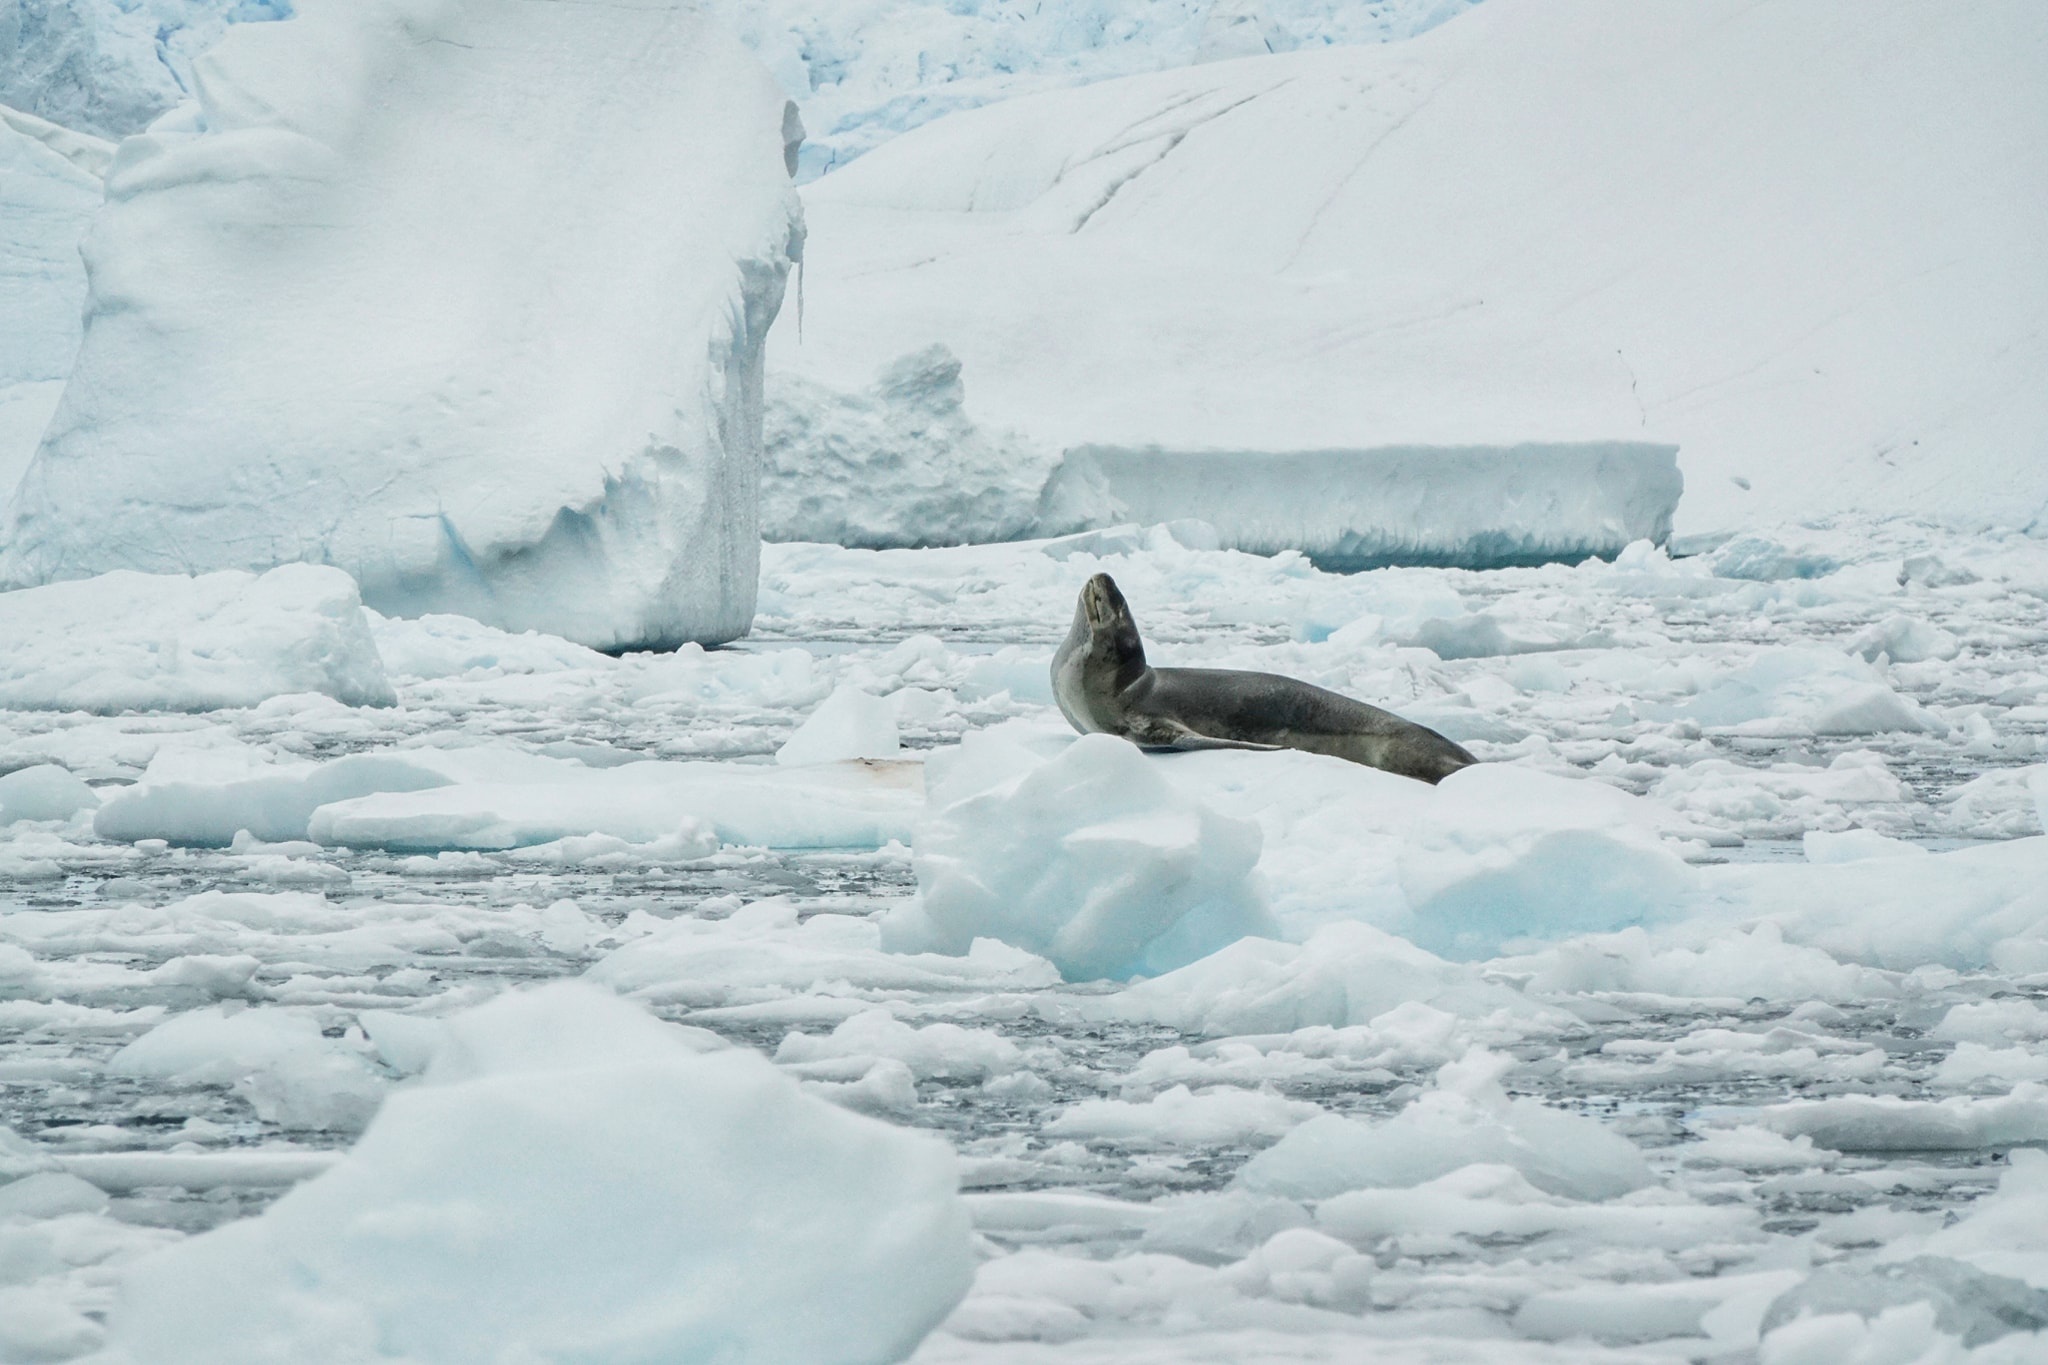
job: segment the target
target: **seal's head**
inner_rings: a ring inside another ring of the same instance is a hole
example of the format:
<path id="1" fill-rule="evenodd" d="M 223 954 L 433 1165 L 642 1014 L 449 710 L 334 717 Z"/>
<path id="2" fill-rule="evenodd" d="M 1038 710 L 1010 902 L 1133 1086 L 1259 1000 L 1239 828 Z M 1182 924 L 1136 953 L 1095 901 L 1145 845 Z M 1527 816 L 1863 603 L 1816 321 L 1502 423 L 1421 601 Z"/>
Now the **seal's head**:
<path id="1" fill-rule="evenodd" d="M 1097 573 L 1082 588 L 1077 607 L 1076 626 L 1086 632 L 1091 663 L 1096 666 L 1109 665 L 1115 669 L 1116 685 L 1122 686 L 1145 670 L 1146 662 L 1141 638 L 1125 598 L 1112 578 L 1107 573 Z"/>

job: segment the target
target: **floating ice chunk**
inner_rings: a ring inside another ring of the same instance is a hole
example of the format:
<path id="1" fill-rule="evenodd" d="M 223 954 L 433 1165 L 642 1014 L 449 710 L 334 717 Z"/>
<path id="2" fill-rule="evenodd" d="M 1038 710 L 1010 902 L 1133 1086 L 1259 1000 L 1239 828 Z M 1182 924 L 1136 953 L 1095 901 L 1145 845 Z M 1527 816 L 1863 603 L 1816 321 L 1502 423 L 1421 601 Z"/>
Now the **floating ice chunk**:
<path id="1" fill-rule="evenodd" d="M 1703 726 L 1759 736 L 1859 735 L 1898 731 L 1937 731 L 1945 728 L 1917 702 L 1895 691 L 1870 665 L 1853 656 L 1818 647 L 1799 646 L 1765 649 L 1752 662 L 1704 688 L 1698 695 L 1672 710 L 1670 718 L 1693 721 Z"/>
<path id="2" fill-rule="evenodd" d="M 1717 577 L 1756 581 L 1820 578 L 1841 567 L 1838 560 L 1809 546 L 1794 548 L 1769 535 L 1758 532 L 1745 532 L 1731 537 L 1705 558 Z"/>
<path id="3" fill-rule="evenodd" d="M 1894 839 L 1868 829 L 1852 829 L 1840 832 L 1808 831 L 1803 836 L 1803 850 L 1807 861 L 1813 864 L 1828 865 L 1882 858 L 1928 856 L 1929 850 L 1904 840 Z"/>
<path id="4" fill-rule="evenodd" d="M 430 614 L 411 620 L 366 612 L 387 671 L 392 677 L 418 679 L 552 673 L 581 669 L 598 670 L 614 667 L 615 659 L 561 638 L 530 631 L 516 634 L 490 627 L 464 616 Z"/>
<path id="5" fill-rule="evenodd" d="M 1045 1123 L 1041 1131 L 1054 1138 L 1105 1139 L 1155 1145 L 1212 1146 L 1275 1138 L 1325 1112 L 1318 1105 L 1269 1093 L 1222 1086 L 1195 1094 L 1185 1085 L 1176 1085 L 1143 1102 L 1108 1099 L 1081 1100 Z"/>
<path id="6" fill-rule="evenodd" d="M 1954 1257 L 1989 1273 L 2023 1281 L 2038 1290 L 2048 1289 L 2048 1153 L 2019 1147 L 2008 1154 L 2009 1165 L 1996 1191 L 1972 1204 L 1963 1218 L 1919 1241 L 1896 1244 L 1883 1254 L 1883 1259 L 1903 1259 L 1918 1254 Z"/>
<path id="7" fill-rule="evenodd" d="M 1703 898 L 1692 907 L 1704 913 L 1715 905 L 1745 920 L 1775 922 L 1786 941 L 1820 949 L 1837 960 L 1907 971 L 1932 963 L 1976 969 L 1994 965 L 2009 971 L 2048 971 L 2048 838 L 2034 837 L 1915 858 L 1887 858 L 1819 866 L 1796 863 L 1712 866 L 1700 869 Z"/>
<path id="8" fill-rule="evenodd" d="M 1455 1014 L 1483 1015 L 1500 1009 L 1523 1015 L 1534 1011 L 1514 990 L 1484 982 L 1473 968 L 1444 961 L 1405 939 L 1362 924 L 1337 922 L 1318 930 L 1302 945 L 1249 936 L 1182 968 L 1131 986 L 1105 1002 L 1104 1009 L 1118 1017 L 1159 1023 L 1188 1032 L 1212 1035 L 1289 1033 L 1318 1025 L 1336 1028 L 1367 1024 L 1408 1002 L 1421 1002 Z"/>
<path id="9" fill-rule="evenodd" d="M 789 1033 L 776 1050 L 775 1061 L 787 1065 L 846 1059 L 890 1058 L 905 1063 L 917 1078 L 940 1077 L 976 1080 L 1011 1073 L 1025 1066 L 1019 1047 L 998 1033 L 941 1022 L 918 1027 L 897 1020 L 886 1010 L 866 1010 L 842 1021 L 829 1036 Z"/>
<path id="10" fill-rule="evenodd" d="M 2016 1081 L 2048 1082 L 2048 1054 L 2026 1047 L 1991 1048 L 1979 1042 L 1960 1042 L 1936 1068 L 1930 1080 L 1934 1086 L 1945 1089 L 2004 1088 Z"/>
<path id="11" fill-rule="evenodd" d="M 0 776 L 0 826 L 22 820 L 63 820 L 79 811 L 96 808 L 101 800 L 94 790 L 63 766 L 51 764 L 39 764 Z"/>
<path id="12" fill-rule="evenodd" d="M 254 1106 L 260 1118 L 289 1128 L 355 1130 L 367 1122 L 383 1098 L 387 1083 L 355 1048 L 324 1036 L 319 1022 L 308 1014 L 274 1008 L 228 1009 L 214 1007 L 178 1014 L 121 1049 L 107 1064 L 111 1074 L 181 1085 L 230 1084 Z"/>
<path id="13" fill-rule="evenodd" d="M 714 22 L 681 1 L 613 6 L 301 2 L 291 23 L 238 26 L 197 64 L 196 104 L 129 140 L 108 173 L 108 199 L 90 234 L 91 300 L 77 368 L 0 531 L 0 582 L 39 583 L 113 569 L 260 569 L 297 559 L 339 565 L 355 575 L 372 605 L 396 615 L 453 610 L 508 629 L 536 628 L 602 648 L 733 638 L 751 621 L 758 555 L 761 347 L 802 233 L 789 173 L 790 108 L 765 71 Z"/>
<path id="14" fill-rule="evenodd" d="M 1682 1149 L 1684 1163 L 1690 1166 L 1727 1167 L 1750 1171 L 1801 1170 L 1827 1167 L 1839 1160 L 1834 1152 L 1816 1147 L 1812 1139 L 1803 1135 L 1790 1139 L 1767 1128 L 1754 1125 L 1739 1125 L 1732 1128 L 1710 1128 L 1700 1134 L 1700 1140 Z"/>
<path id="15" fill-rule="evenodd" d="M 1960 642 L 1952 633 L 1915 618 L 1895 614 L 1860 633 L 1849 643 L 1849 650 L 1874 663 L 1881 654 L 1894 663 L 1914 663 L 1929 660 L 1947 660 L 1955 658 L 1960 651 Z"/>
<path id="16" fill-rule="evenodd" d="M 306 839 L 309 818 L 322 806 L 372 792 L 416 790 L 444 785 L 451 780 L 425 753 L 402 756 L 394 754 L 358 754 L 316 765 L 291 766 L 279 771 L 251 770 L 250 775 L 223 781 L 179 780 L 174 774 L 175 755 L 160 767 L 154 764 L 142 783 L 114 794 L 95 814 L 94 831 L 102 838 L 126 842 L 155 837 L 180 845 L 227 847 L 244 831 L 267 843 Z"/>
<path id="17" fill-rule="evenodd" d="M 1491 957 L 1507 942 L 1602 931 L 1666 917 L 1695 884 L 1693 870 L 1660 842 L 1656 808 L 1602 783 L 1564 779 L 1505 764 L 1480 764 L 1447 777 L 1420 812 L 1399 856 L 1400 880 L 1414 915 L 1414 938 L 1426 948 L 1458 958 Z"/>
<path id="18" fill-rule="evenodd" d="M 836 688 L 805 720 L 777 752 L 775 761 L 788 767 L 862 759 L 893 759 L 902 751 L 893 707 L 889 701 L 847 684 Z"/>
<path id="19" fill-rule="evenodd" d="M 1361 1187 L 1413 1187 L 1469 1165 L 1510 1165 L 1540 1189 L 1572 1199 L 1608 1199 L 1655 1183 L 1637 1148 L 1596 1121 L 1554 1109 L 1534 1099 L 1509 1097 L 1499 1082 L 1514 1060 L 1476 1048 L 1439 1070 L 1436 1084 L 1390 1120 L 1372 1123 L 1332 1115 L 1308 1121 L 1247 1163 L 1238 1177 L 1252 1191 L 1318 1200 Z"/>
<path id="20" fill-rule="evenodd" d="M 450 1040 L 421 1083 L 397 1090 L 343 1162 L 252 1218 L 177 1245 L 129 1270 L 111 1324 L 113 1342 L 154 1363 L 224 1365 L 291 1359 L 499 1360 L 521 1352 L 591 1361 L 729 1356 L 770 1365 L 871 1365 L 900 1359 L 957 1303 L 973 1277 L 968 1225 L 949 1148 L 930 1137 L 889 1128 L 810 1099 L 758 1055 L 734 1048 L 704 1054 L 631 1006 L 573 984 L 505 997 L 449 1022 Z"/>
<path id="21" fill-rule="evenodd" d="M 935 775 L 929 812 L 915 835 L 919 898 L 890 913 L 884 941 L 903 951 L 963 952 L 976 937 L 994 937 L 1047 957 L 1072 981 L 1171 970 L 1249 934 L 1273 931 L 1251 876 L 1262 843 L 1258 826 L 1223 816 L 1171 785 L 1150 758 L 1128 742 L 1109 735 L 1085 735 L 1048 761 L 1000 735 L 970 735 Z"/>
<path id="22" fill-rule="evenodd" d="M 600 770 L 565 761 L 535 759 L 495 777 L 377 793 L 323 804 L 306 820 L 305 835 L 322 844 L 408 851 L 513 849 L 600 834 L 643 846 L 681 837 L 673 852 L 688 859 L 710 852 L 705 834 L 725 844 L 794 848 L 875 848 L 909 837 L 922 804 L 920 766 L 910 762 L 821 764 L 798 769 L 711 762 L 638 762 Z"/>
<path id="23" fill-rule="evenodd" d="M 1498 964 L 1513 970 L 1531 969 L 1524 988 L 1533 994 L 1571 994 L 1597 992 L 1639 992 L 1684 999 L 1720 998 L 1743 1002 L 1760 996 L 1773 999 L 1850 1000 L 1896 994 L 1897 986 L 1873 969 L 1839 961 L 1820 948 L 1787 942 L 1779 924 L 1767 920 L 1747 930 L 1712 927 L 1653 936 L 1636 927 L 1610 935 L 1584 935 Z"/>
<path id="24" fill-rule="evenodd" d="M 799 922 L 795 905 L 779 899 L 753 903 L 722 921 L 682 916 L 607 955 L 587 972 L 588 979 L 653 1003 L 713 1007 L 777 1000 L 827 986 L 866 992 L 1027 989 L 1050 985 L 1059 978 L 1046 960 L 990 939 L 977 940 L 965 956 L 883 952 L 879 928 L 869 919 L 822 913 Z"/>
<path id="25" fill-rule="evenodd" d="M 2008 998 L 1955 1005 L 1928 1033 L 1929 1038 L 1945 1041 L 1970 1041 L 1993 1044 L 2048 1041 L 2048 1011 L 2026 999 Z"/>
<path id="26" fill-rule="evenodd" d="M 1837 1095 L 1821 1099 L 1793 1101 L 1757 1110 L 1759 1121 L 1783 1135 L 1811 1137 L 1816 1144 L 1836 1151 L 1859 1152 L 1964 1150 L 2048 1141 L 2048 1086 L 2023 1080 L 2008 1095 L 1984 1099 L 1959 1097 L 1930 1102 L 1904 1099 L 1893 1095 Z"/>
<path id="27" fill-rule="evenodd" d="M 0 594 L 0 707 L 110 712 L 131 709 L 201 710 L 254 705 L 271 697 L 298 692 L 319 692 L 350 705 L 387 705 L 395 700 L 351 579 L 336 569 L 294 564 L 263 573 L 223 572 L 191 577 L 124 572 Z"/>
<path id="28" fill-rule="evenodd" d="M 1747 1347 L 1755 1344 L 1754 1321 L 1781 1291 L 1799 1279 L 1800 1271 L 1780 1269 L 1666 1281 L 1597 1284 L 1538 1293 L 1523 1301 L 1511 1320 L 1517 1333 L 1540 1340 L 1629 1343 L 1713 1336 L 1716 1345 Z M 1740 1320 L 1723 1331 L 1709 1331 L 1708 1322 L 1719 1324 L 1729 1319 Z"/>
<path id="29" fill-rule="evenodd" d="M 1590 1239 L 1611 1246 L 1647 1246 L 1676 1251 L 1754 1236 L 1755 1215 L 1747 1209 L 1697 1204 L 1668 1197 L 1654 1188 L 1598 1204 L 1573 1202 L 1540 1189 L 1512 1164 L 1468 1164 L 1411 1188 L 1351 1189 L 1323 1201 L 1316 1210 L 1316 1226 L 1355 1245 L 1390 1236 L 1434 1239 L 1449 1236 L 1526 1239 L 1555 1235 Z M 1292 1136 L 1306 1135 L 1309 1124 Z"/>

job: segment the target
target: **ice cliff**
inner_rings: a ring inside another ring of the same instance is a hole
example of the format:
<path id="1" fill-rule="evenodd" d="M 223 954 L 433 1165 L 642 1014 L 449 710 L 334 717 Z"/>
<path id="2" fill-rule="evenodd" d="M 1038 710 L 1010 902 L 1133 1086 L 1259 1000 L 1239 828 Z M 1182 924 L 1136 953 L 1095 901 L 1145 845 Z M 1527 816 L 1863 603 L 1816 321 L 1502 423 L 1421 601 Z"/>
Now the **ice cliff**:
<path id="1" fill-rule="evenodd" d="M 803 231 L 789 172 L 801 127 L 769 76 L 737 42 L 680 0 L 602 7 L 486 0 L 460 6 L 306 0 L 291 23 L 240 26 L 195 65 L 197 98 L 122 145 L 107 175 L 107 201 L 84 244 L 90 291 L 80 357 L 46 436 L 0 522 L 0 584 L 29 585 L 124 568 L 183 573 L 307 560 L 346 568 L 371 606 L 397 616 L 449 610 L 513 630 L 535 628 L 607 649 L 732 638 L 750 623 L 757 575 L 762 343 Z"/>
<path id="2" fill-rule="evenodd" d="M 99 172 L 113 151 L 110 146 L 0 104 L 0 318 L 7 320 L 0 328 L 0 505 L 17 483 L 54 408 L 79 346 L 85 280 L 76 245 L 102 198 Z"/>

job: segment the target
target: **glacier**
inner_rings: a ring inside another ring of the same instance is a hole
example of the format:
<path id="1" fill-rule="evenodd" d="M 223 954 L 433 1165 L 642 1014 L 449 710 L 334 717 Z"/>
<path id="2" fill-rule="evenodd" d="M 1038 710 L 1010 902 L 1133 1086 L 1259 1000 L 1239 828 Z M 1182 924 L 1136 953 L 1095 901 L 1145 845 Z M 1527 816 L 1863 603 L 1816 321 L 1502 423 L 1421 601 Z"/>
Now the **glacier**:
<path id="1" fill-rule="evenodd" d="M 536 628 L 599 648 L 663 646 L 740 635 L 752 617 L 757 557 L 761 346 L 803 231 L 789 172 L 801 126 L 765 72 L 717 27 L 681 3 L 591 9 L 566 4 L 366 7 L 313 0 L 289 23 L 238 26 L 195 66 L 198 100 L 123 143 L 107 173 L 107 201 L 84 245 L 91 292 L 80 355 L 50 427 L 0 523 L 0 583 L 33 584 L 121 569 L 186 573 L 310 560 L 347 569 L 370 605 L 391 616 L 453 611 L 508 630 Z"/>
<path id="2" fill-rule="evenodd" d="M 1687 535 L 1843 513 L 1931 516 L 1970 525 L 2041 526 L 2048 507 L 2048 336 L 2048 245 L 2039 230 L 2048 88 L 2038 77 L 2048 14 L 2020 0 L 1954 9 L 1917 0 L 1876 15 L 1846 0 L 1767 6 L 1700 0 L 1645 8 L 1615 0 L 1492 0 L 1401 44 L 1284 52 L 1034 94 L 930 122 L 805 188 L 811 231 L 833 248 L 810 263 L 802 338 L 786 321 L 770 339 L 770 366 L 842 390 L 862 385 L 877 359 L 941 343 L 960 359 L 977 419 L 1059 455 L 1082 445 L 1257 452 L 1628 440 L 1678 446 L 1687 489 L 1674 529 Z"/>
<path id="3" fill-rule="evenodd" d="M 801 153 L 799 178 L 813 179 L 903 131 L 949 113 L 1035 90 L 1252 53 L 1400 39 L 1441 23 L 1477 0 L 1379 0 L 1367 6 L 1338 0 L 1059 0 L 1022 7 L 1007 0 L 874 0 L 820 7 L 804 0 L 712 0 L 700 7 L 735 30 L 770 70 L 816 131 Z M 291 0 L 43 0 L 0 12 L 0 31 L 15 41 L 0 44 L 0 101 L 108 138 L 134 133 L 185 98 L 195 86 L 194 62 L 231 24 L 290 18 Z"/>

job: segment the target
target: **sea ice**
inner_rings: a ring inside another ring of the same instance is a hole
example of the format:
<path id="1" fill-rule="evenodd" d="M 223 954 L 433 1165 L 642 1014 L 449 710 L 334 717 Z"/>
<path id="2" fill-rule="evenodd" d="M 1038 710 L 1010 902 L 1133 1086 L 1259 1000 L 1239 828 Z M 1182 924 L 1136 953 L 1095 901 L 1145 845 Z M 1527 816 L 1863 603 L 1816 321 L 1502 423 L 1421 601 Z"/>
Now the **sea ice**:
<path id="1" fill-rule="evenodd" d="M 111 570 L 259 569 L 301 559 L 344 566 L 378 609 L 403 616 L 450 610 L 514 630 L 532 627 L 609 649 L 732 638 L 751 621 L 758 554 L 760 350 L 802 231 L 787 166 L 799 128 L 766 72 L 694 6 L 666 2 L 593 9 L 564 4 L 302 1 L 290 22 L 237 26 L 197 64 L 197 100 L 122 145 L 86 248 L 91 286 L 86 335 L 59 410 L 0 527 L 0 582 L 41 583 Z"/>
<path id="2" fill-rule="evenodd" d="M 967 1290 L 974 1264 L 951 1152 L 930 1137 L 890 1128 L 807 1097 L 757 1055 L 738 1049 L 701 1052 L 684 1033 L 587 987 L 557 986 L 505 997 L 449 1022 L 449 1036 L 421 1083 L 395 1090 L 343 1162 L 252 1217 L 167 1249 L 128 1271 L 109 1326 L 116 1357 L 142 1362 L 372 1361 L 388 1358 L 480 1363 L 523 1355 L 599 1362 L 725 1356 L 772 1365 L 877 1365 L 902 1359 Z"/>
<path id="3" fill-rule="evenodd" d="M 22 820 L 64 820 L 82 810 L 95 809 L 101 798 L 85 783 L 61 765 L 43 764 L 16 770 L 0 777 L 0 825 Z"/>
<path id="4" fill-rule="evenodd" d="M 0 593 L 0 707 L 111 712 L 132 709 L 196 710 L 253 705 L 289 693 L 318 692 L 349 705 L 388 705 L 395 700 L 353 582 L 338 569 L 288 564 L 261 574 L 228 570 L 192 577 L 121 570 L 86 579 Z"/>
<path id="5" fill-rule="evenodd" d="M 1048 760 L 1001 735 L 974 735 L 929 777 L 929 810 L 916 831 L 917 900 L 890 913 L 884 940 L 898 951 L 964 952 L 979 937 L 994 937 L 1047 957 L 1072 981 L 1172 970 L 1246 935 L 1274 930 L 1250 875 L 1261 849 L 1258 827 L 1223 816 L 1176 789 L 1133 744 L 1109 735 L 1084 735 Z"/>
<path id="6" fill-rule="evenodd" d="M 107 1065 L 110 1074 L 179 1086 L 201 1084 L 231 1085 L 251 1103 L 260 1118 L 289 1129 L 359 1130 L 377 1110 L 388 1084 L 360 1049 L 325 1037 L 320 1020 L 295 1010 L 214 1008 L 185 1012 L 161 1024 L 117 1052 Z"/>
<path id="7" fill-rule="evenodd" d="M 1656 807 L 1596 782 L 1566 780 L 1515 766 L 1481 764 L 1446 777 L 1418 816 L 1399 857 L 1401 884 L 1414 917 L 1413 937 L 1424 947 L 1459 958 L 1493 957 L 1510 941 L 1603 931 L 1669 917 L 1694 884 L 1695 874 L 1659 839 Z"/>
<path id="8" fill-rule="evenodd" d="M 902 748 L 891 703 L 853 686 L 841 686 L 832 692 L 777 751 L 776 761 L 784 766 L 804 766 L 853 760 L 886 760 L 896 758 Z"/>
<path id="9" fill-rule="evenodd" d="M 1499 1082 L 1514 1060 L 1477 1047 L 1439 1071 L 1435 1085 L 1395 1116 L 1377 1124 L 1330 1115 L 1302 1124 L 1245 1165 L 1239 1179 L 1254 1192 L 1318 1200 L 1363 1187 L 1414 1187 L 1469 1165 L 1511 1166 L 1538 1188 L 1557 1196 L 1583 1200 L 1604 1200 L 1652 1185 L 1654 1178 L 1634 1144 L 1591 1119 L 1567 1113 L 1530 1098 L 1510 1098 Z"/>

